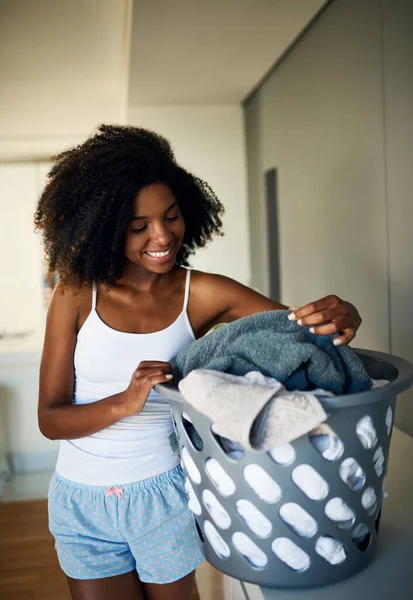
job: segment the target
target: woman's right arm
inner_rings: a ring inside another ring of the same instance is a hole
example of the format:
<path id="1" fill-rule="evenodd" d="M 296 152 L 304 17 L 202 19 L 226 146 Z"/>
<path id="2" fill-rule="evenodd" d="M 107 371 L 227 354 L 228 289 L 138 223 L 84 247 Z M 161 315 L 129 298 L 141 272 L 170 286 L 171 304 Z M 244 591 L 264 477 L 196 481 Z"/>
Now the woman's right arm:
<path id="1" fill-rule="evenodd" d="M 165 383 L 170 379 L 167 375 L 169 366 L 162 363 L 138 366 L 127 389 L 123 392 L 89 404 L 73 405 L 74 383 L 74 353 L 77 340 L 80 294 L 75 295 L 69 287 L 62 293 L 61 286 L 57 283 L 48 312 L 44 345 L 40 371 L 40 383 L 38 413 L 39 427 L 43 435 L 50 439 L 75 439 L 90 435 L 108 427 L 124 417 L 139 414 L 152 387 L 158 383 Z"/>

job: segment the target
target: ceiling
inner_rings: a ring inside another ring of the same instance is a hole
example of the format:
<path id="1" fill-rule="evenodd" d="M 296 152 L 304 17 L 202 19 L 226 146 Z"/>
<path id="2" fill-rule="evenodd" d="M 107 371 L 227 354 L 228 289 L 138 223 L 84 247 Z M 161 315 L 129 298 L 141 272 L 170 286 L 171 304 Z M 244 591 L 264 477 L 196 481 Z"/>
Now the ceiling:
<path id="1" fill-rule="evenodd" d="M 78 131 L 89 131 L 97 121 L 119 121 L 122 102 L 126 102 L 128 65 L 129 59 L 129 41 L 125 33 L 128 16 L 128 2 L 123 0 L 0 0 L 0 136 L 54 135 L 59 136 Z"/>
<path id="2" fill-rule="evenodd" d="M 326 2 L 322 0 L 208 0 L 135 0 L 134 4 L 130 63 L 129 102 L 136 105 L 171 104 L 228 104 L 239 103 L 263 77 Z"/>
<path id="3" fill-rule="evenodd" d="M 123 121 L 128 105 L 211 104 L 231 104 L 241 102 L 319 10 L 326 0 L 178 0 L 0 0 L 0 138 L 67 136 L 92 129 L 97 122 Z"/>

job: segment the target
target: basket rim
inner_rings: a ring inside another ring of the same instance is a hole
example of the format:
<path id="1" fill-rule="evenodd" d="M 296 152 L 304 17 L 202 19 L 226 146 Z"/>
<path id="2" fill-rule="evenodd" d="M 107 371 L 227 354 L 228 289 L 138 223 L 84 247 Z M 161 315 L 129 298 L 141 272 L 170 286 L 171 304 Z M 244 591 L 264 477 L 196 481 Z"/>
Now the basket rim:
<path id="1" fill-rule="evenodd" d="M 393 398 L 402 392 L 407 390 L 413 383 L 413 365 L 403 358 L 385 353 L 376 351 L 361 349 L 354 349 L 358 356 L 366 356 L 372 358 L 376 361 L 386 363 L 397 370 L 397 375 L 394 380 L 384 387 L 353 394 L 349 394 L 319 399 L 324 408 L 331 411 L 346 408 L 357 407 L 379 402 Z M 177 385 L 181 377 L 180 373 L 175 362 L 171 361 L 171 366 L 174 377 L 171 383 L 161 384 L 157 384 L 154 388 L 157 393 L 173 401 L 185 404 L 187 403 L 179 390 Z"/>

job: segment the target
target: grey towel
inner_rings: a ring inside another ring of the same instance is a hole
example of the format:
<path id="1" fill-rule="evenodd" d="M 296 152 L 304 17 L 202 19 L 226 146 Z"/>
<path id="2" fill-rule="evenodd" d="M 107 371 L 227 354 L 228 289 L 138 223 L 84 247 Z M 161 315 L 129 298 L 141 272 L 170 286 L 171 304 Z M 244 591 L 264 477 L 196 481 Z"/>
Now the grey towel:
<path id="1" fill-rule="evenodd" d="M 242 376 L 251 371 L 258 371 L 281 382 L 289 390 L 297 390 L 308 391 L 319 388 L 332 392 L 337 395 L 362 392 L 371 388 L 372 382 L 361 361 L 349 346 L 334 346 L 333 342 L 334 336 L 320 336 L 310 333 L 309 329 L 287 319 L 289 311 L 269 311 L 240 319 L 216 330 L 191 344 L 178 355 L 176 362 L 183 378 L 196 369 L 209 369 Z"/>

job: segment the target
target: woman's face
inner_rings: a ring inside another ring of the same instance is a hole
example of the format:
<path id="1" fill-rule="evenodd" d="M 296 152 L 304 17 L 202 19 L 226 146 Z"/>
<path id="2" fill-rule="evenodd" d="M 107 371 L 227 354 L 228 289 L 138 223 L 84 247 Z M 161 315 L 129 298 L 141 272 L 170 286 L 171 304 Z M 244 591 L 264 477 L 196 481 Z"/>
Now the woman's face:
<path id="1" fill-rule="evenodd" d="M 153 273 L 166 273 L 174 266 L 177 254 L 183 242 L 185 231 L 185 224 L 176 199 L 171 190 L 164 184 L 158 183 L 146 186 L 139 192 L 134 202 L 134 215 L 126 231 L 125 246 L 125 255 L 127 262 L 131 263 Z"/>

